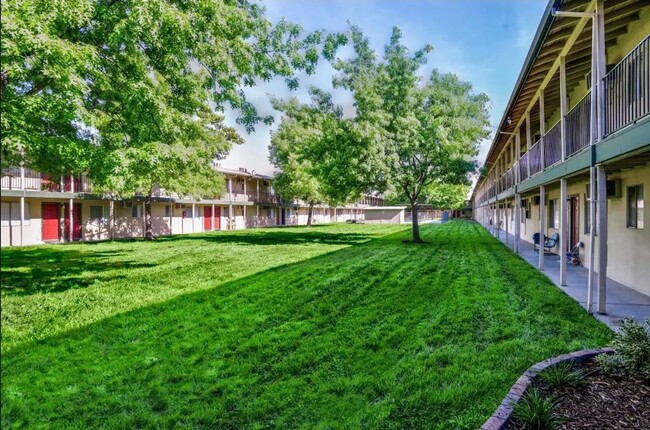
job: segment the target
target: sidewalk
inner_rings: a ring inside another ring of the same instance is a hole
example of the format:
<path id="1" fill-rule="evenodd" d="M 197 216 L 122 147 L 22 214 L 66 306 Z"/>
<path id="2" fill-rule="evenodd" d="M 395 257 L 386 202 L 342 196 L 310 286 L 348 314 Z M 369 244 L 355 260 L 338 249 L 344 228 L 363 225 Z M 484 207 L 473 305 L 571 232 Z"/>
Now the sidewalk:
<path id="1" fill-rule="evenodd" d="M 640 322 L 650 319 L 650 297 L 645 295 L 608 278 L 606 296 L 606 314 L 597 314 L 596 309 L 596 286 L 594 285 L 592 305 L 594 316 L 614 330 L 619 328 L 621 319 L 631 317 Z M 567 286 L 560 286 L 560 258 L 557 254 L 545 253 L 543 273 L 559 288 L 579 303 L 586 309 L 588 277 L 588 268 L 567 264 Z M 519 255 L 534 267 L 538 269 L 539 261 L 539 254 L 533 250 L 533 244 L 520 239 L 519 248 Z M 508 234 L 508 247 L 513 250 L 514 242 L 514 234 Z M 499 237 L 505 245 L 506 232 L 501 230 Z"/>

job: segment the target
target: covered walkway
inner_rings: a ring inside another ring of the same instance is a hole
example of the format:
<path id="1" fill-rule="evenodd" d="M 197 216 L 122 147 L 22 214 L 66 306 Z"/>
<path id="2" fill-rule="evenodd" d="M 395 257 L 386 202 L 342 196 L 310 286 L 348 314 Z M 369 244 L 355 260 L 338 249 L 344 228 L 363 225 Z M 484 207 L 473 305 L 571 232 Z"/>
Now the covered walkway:
<path id="1" fill-rule="evenodd" d="M 599 314 L 595 311 L 596 287 L 594 286 L 592 297 L 594 316 L 614 330 L 619 329 L 621 319 L 631 317 L 640 322 L 650 319 L 650 297 L 608 278 L 606 292 L 606 314 Z M 567 264 L 567 271 L 566 286 L 560 286 L 560 255 L 545 252 L 543 273 L 559 288 L 579 303 L 586 309 L 587 303 L 588 269 L 584 267 Z M 520 240 L 519 247 L 519 255 L 535 268 L 539 267 L 539 255 L 533 248 L 533 244 L 524 240 Z M 514 245 L 514 235 L 508 234 L 507 246 L 512 250 Z M 503 230 L 499 232 L 499 239 L 506 245 L 506 234 Z M 496 236 L 498 232 L 492 232 Z"/>

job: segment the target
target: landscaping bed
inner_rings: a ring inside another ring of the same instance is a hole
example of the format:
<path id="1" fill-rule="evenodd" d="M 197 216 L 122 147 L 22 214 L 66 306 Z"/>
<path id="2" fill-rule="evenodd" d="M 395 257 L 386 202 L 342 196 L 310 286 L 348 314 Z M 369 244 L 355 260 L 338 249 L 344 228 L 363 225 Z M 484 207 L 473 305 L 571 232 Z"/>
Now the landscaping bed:
<path id="1" fill-rule="evenodd" d="M 645 327 L 628 320 L 615 340 L 613 354 L 591 356 L 584 360 L 574 360 L 560 361 L 539 373 L 517 404 L 513 406 L 513 417 L 505 428 L 508 430 L 545 429 L 580 430 L 587 429 L 650 429 L 650 353 L 650 323 L 646 322 Z"/>

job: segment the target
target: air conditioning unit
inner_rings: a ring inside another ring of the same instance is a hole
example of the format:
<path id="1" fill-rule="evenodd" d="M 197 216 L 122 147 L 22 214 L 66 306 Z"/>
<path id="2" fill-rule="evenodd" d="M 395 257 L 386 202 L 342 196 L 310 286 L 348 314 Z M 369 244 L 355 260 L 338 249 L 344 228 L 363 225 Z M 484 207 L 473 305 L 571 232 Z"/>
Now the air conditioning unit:
<path id="1" fill-rule="evenodd" d="M 121 201 L 120 204 L 121 207 L 124 208 L 132 208 L 133 206 L 133 202 L 131 201 Z"/>
<path id="2" fill-rule="evenodd" d="M 532 199 L 532 205 L 537 206 L 541 205 L 540 204 L 540 196 L 534 196 Z"/>
<path id="3" fill-rule="evenodd" d="M 622 188 L 620 179 L 606 180 L 606 192 L 607 198 L 622 198 Z"/>

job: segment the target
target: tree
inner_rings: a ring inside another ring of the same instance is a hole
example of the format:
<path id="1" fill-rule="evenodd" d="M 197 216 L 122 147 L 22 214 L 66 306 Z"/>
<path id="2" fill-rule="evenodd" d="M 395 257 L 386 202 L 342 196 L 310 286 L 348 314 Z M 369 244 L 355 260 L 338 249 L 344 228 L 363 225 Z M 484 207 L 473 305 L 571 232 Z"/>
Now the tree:
<path id="1" fill-rule="evenodd" d="M 463 184 L 468 182 L 467 174 L 477 167 L 472 159 L 477 153 L 478 142 L 489 135 L 487 107 L 489 99 L 485 94 L 474 94 L 471 84 L 459 81 L 454 74 L 440 74 L 436 69 L 422 85 L 418 72 L 432 48 L 428 46 L 410 55 L 408 48 L 402 44 L 400 29 L 394 28 L 389 44 L 385 47 L 383 60 L 379 61 L 359 29 L 352 28 L 355 56 L 349 61 L 336 60 L 334 66 L 340 73 L 334 80 L 335 87 L 345 88 L 352 91 L 355 100 L 357 129 L 366 130 L 364 135 L 373 138 L 351 140 L 364 151 L 379 154 L 372 165 L 378 179 L 397 189 L 408 199 L 413 211 L 413 242 L 421 242 L 417 215 L 418 205 L 424 196 L 423 192 L 434 184 Z"/>
<path id="2" fill-rule="evenodd" d="M 261 117 L 245 96 L 242 88 L 278 76 L 285 77 L 290 89 L 298 85 L 294 71 L 314 72 L 320 54 L 331 59 L 338 45 L 345 42 L 345 37 L 317 32 L 305 35 L 300 26 L 282 21 L 274 26 L 264 18 L 264 8 L 251 1 L 109 0 L 41 0 L 25 1 L 9 0 L 2 3 L 2 47 L 0 92 L 2 120 L 1 142 L 3 165 L 24 161 L 29 167 L 56 174 L 87 172 L 99 190 L 122 196 L 135 190 L 147 194 L 153 183 L 166 189 L 185 189 L 207 169 L 214 158 L 227 153 L 231 145 L 240 141 L 215 115 L 228 106 L 239 111 L 238 122 L 250 132 L 259 121 L 271 122 L 272 117 Z M 140 180 L 134 177 L 150 170 L 151 174 Z M 207 193 L 217 193 L 214 186 Z"/>
<path id="3" fill-rule="evenodd" d="M 274 181 L 274 187 L 284 196 L 304 200 L 309 206 L 308 225 L 311 225 L 314 204 L 327 202 L 331 204 L 346 203 L 359 197 L 359 188 L 355 178 L 350 175 L 337 175 L 340 169 L 352 169 L 343 163 L 345 143 L 349 137 L 350 130 L 346 126 L 350 123 L 342 120 L 343 112 L 341 107 L 334 104 L 330 95 L 314 87 L 309 87 L 312 103 L 307 105 L 299 103 L 295 98 L 285 101 L 276 98 L 272 100 L 274 108 L 283 113 L 280 125 L 272 135 L 269 149 L 271 163 L 280 170 Z"/>

